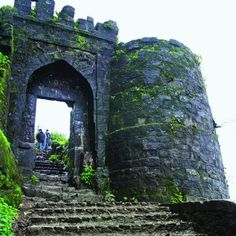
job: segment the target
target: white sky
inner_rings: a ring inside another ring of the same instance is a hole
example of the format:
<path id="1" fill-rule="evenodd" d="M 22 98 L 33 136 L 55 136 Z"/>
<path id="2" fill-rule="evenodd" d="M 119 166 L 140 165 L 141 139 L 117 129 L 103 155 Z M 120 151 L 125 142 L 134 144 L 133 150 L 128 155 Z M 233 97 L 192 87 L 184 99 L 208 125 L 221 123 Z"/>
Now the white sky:
<path id="1" fill-rule="evenodd" d="M 209 101 L 215 121 L 220 125 L 223 124 L 221 128 L 217 129 L 219 137 L 223 159 L 230 188 L 231 199 L 236 199 L 236 151 L 234 150 L 236 129 L 236 111 L 234 101 L 236 101 L 236 95 L 235 91 L 236 79 L 235 61 L 236 53 L 236 15 L 235 11 L 236 7 L 236 0 L 128 0 L 56 0 L 56 10 L 60 11 L 64 5 L 70 5 L 76 8 L 76 18 L 87 18 L 87 16 L 92 16 L 95 22 L 103 22 L 109 20 L 113 20 L 117 22 L 119 29 L 119 41 L 124 42 L 144 37 L 156 37 L 162 39 L 168 39 L 173 38 L 183 43 L 190 48 L 193 52 L 201 55 L 203 59 L 201 69 L 206 82 Z M 1 0 L 0 5 L 13 5 L 13 0 Z"/>
<path id="2" fill-rule="evenodd" d="M 37 129 L 41 129 L 45 132 L 47 128 L 51 134 L 51 132 L 56 132 L 62 134 L 67 137 L 69 138 L 70 130 L 70 114 L 71 108 L 69 108 L 65 102 L 54 101 L 50 101 L 43 99 L 37 99 L 36 112 L 35 128 L 36 132 L 35 133 L 39 130 Z"/>

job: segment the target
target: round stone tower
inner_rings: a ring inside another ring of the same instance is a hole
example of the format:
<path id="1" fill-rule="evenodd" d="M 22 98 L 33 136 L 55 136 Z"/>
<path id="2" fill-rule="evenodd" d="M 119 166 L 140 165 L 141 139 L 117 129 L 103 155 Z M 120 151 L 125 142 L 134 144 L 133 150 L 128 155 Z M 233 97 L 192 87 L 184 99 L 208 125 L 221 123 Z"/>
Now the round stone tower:
<path id="1" fill-rule="evenodd" d="M 206 93 L 204 82 L 199 68 L 200 62 L 198 57 L 182 44 L 174 40 L 167 41 L 154 38 L 144 38 L 139 40 L 135 40 L 125 44 L 119 44 L 113 56 L 109 120 L 109 125 L 107 137 L 107 147 L 106 160 L 109 167 L 112 188 L 121 196 L 133 197 L 143 200 L 151 200 L 165 202 L 178 202 L 184 199 L 193 200 L 228 198 L 228 192 L 221 155 L 213 120 Z"/>

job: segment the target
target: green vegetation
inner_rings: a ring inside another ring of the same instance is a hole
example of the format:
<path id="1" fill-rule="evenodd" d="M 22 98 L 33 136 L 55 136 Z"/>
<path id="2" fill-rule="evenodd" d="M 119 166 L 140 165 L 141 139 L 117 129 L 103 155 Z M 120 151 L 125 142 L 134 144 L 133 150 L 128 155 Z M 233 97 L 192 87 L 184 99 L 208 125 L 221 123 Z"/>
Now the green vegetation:
<path id="1" fill-rule="evenodd" d="M 0 9 L 0 17 L 1 21 L 7 21 L 7 18 L 12 16 L 12 15 L 16 13 L 16 8 L 8 5 L 4 6 L 3 5 Z"/>
<path id="2" fill-rule="evenodd" d="M 50 154 L 49 160 L 53 161 L 60 160 L 61 157 L 59 156 L 61 155 L 53 154 L 51 156 Z"/>
<path id="3" fill-rule="evenodd" d="M 157 42 L 148 45 L 137 40 L 136 46 L 136 50 L 130 50 L 124 47 L 115 51 L 113 55 L 113 59 L 114 63 L 121 62 L 127 62 L 122 70 L 127 70 L 123 73 L 129 72 L 133 75 L 135 73 L 141 75 L 146 68 L 155 67 L 152 69 L 160 69 L 160 74 L 158 75 L 158 79 L 171 80 L 175 78 L 188 78 L 187 74 L 187 70 L 190 68 L 198 67 L 201 62 L 201 57 L 197 55 L 192 53 L 187 47 L 177 47 L 164 40 L 160 40 Z M 160 62 L 158 64 L 154 63 L 158 61 Z M 119 68 L 114 68 L 115 70 Z"/>
<path id="4" fill-rule="evenodd" d="M 115 198 L 116 198 L 112 191 L 111 190 L 107 190 L 106 192 L 105 190 L 104 200 L 110 203 L 115 202 Z"/>
<path id="5" fill-rule="evenodd" d="M 80 25 L 80 21 L 79 20 L 75 20 L 77 21 L 74 21 L 74 30 L 79 30 Z"/>
<path id="6" fill-rule="evenodd" d="M 0 64 L 1 68 L 4 67 L 2 68 L 7 68 L 10 63 L 10 62 L 7 56 L 6 56 L 0 52 Z"/>
<path id="7" fill-rule="evenodd" d="M 182 98 L 190 99 L 197 96 L 188 84 L 192 81 L 188 81 L 196 76 L 201 78 L 201 74 L 198 68 L 200 63 L 201 57 L 193 53 L 186 47 L 181 47 L 173 45 L 167 41 L 161 40 L 148 44 L 138 39 L 132 48 L 121 44 L 113 55 L 113 60 L 114 66 L 112 67 L 113 78 L 111 82 L 110 112 L 109 125 L 109 130 L 114 132 L 127 127 L 137 127 L 140 123 L 137 118 L 136 114 L 138 114 L 138 118 L 143 118 L 143 125 L 151 125 L 158 122 L 163 121 L 163 117 L 170 118 L 166 120 L 166 124 L 170 126 L 170 131 L 174 136 L 179 128 L 195 128 L 190 126 L 184 126 L 184 119 L 178 118 L 173 121 L 171 116 L 175 116 L 177 110 L 181 113 L 185 114 L 189 112 L 186 108 L 186 101 Z M 169 117 L 164 114 L 166 110 L 169 110 Z M 193 76 L 188 72 L 191 70 L 193 71 Z M 202 82 L 199 79 L 199 88 Z M 197 126 L 194 131 L 198 130 Z"/>
<path id="8" fill-rule="evenodd" d="M 67 146 L 69 143 L 69 139 L 64 136 L 64 135 L 57 132 L 52 132 L 51 135 L 51 144 L 55 142 L 59 144 L 61 146 Z"/>
<path id="9" fill-rule="evenodd" d="M 179 203 L 184 202 L 184 197 L 182 193 L 175 182 L 172 180 L 168 178 L 163 178 L 165 179 L 160 179 L 159 183 L 160 185 L 159 190 L 155 192 L 156 191 L 152 191 L 148 190 L 144 192 L 144 196 L 146 195 L 148 199 L 152 199 L 155 201 L 162 203 Z"/>
<path id="10" fill-rule="evenodd" d="M 16 165 L 15 158 L 11 150 L 10 145 L 10 144 L 1 129 L 0 131 L 0 148 L 1 146 L 0 153 L 0 195 L 4 200 L 7 204 L 12 205 L 10 206 L 18 207 L 22 200 L 23 195 L 22 194 L 21 185 L 23 180 L 21 175 L 18 170 Z"/>
<path id="11" fill-rule="evenodd" d="M 131 197 L 130 201 L 133 203 L 137 204 L 138 203 L 138 199 L 137 198 L 133 196 L 134 197 Z"/>
<path id="12" fill-rule="evenodd" d="M 79 48 L 83 50 L 87 50 L 89 47 L 89 45 L 86 41 L 85 37 L 82 36 L 78 34 L 76 38 L 76 46 Z"/>
<path id="13" fill-rule="evenodd" d="M 121 55 L 125 56 L 126 54 L 127 53 L 123 50 L 119 49 L 120 50 L 115 50 L 113 54 L 113 60 L 117 59 L 118 60 L 120 56 L 123 56 Z"/>
<path id="14" fill-rule="evenodd" d="M 13 235 L 12 225 L 13 221 L 17 216 L 18 212 L 17 208 L 18 208 L 23 199 L 23 195 L 22 191 L 21 186 L 23 179 L 17 168 L 15 158 L 11 150 L 10 144 L 7 139 L 2 130 L 0 129 L 0 197 L 0 229 L 1 235 L 9 236 Z M 9 58 L 0 51 L 0 118 L 1 116 L 0 128 L 4 128 L 6 124 L 6 117 L 8 106 L 8 98 L 7 94 L 8 84 L 8 80 L 10 76 L 10 62 Z M 8 30 L 12 31 L 11 25 L 7 21 L 7 19 L 12 16 L 16 9 L 9 6 L 4 7 L 0 8 L 0 17 L 1 21 L 0 30 Z"/>
<path id="15" fill-rule="evenodd" d="M 57 52 L 53 52 L 52 54 L 51 52 L 51 59 L 54 60 L 54 61 L 59 59 L 60 58 Z"/>
<path id="16" fill-rule="evenodd" d="M 121 199 L 123 200 L 121 201 L 128 202 L 129 198 L 126 196 L 125 196 Z"/>
<path id="17" fill-rule="evenodd" d="M 17 209 L 7 204 L 4 199 L 0 197 L 0 234 L 3 236 L 13 236 L 12 224 L 15 217 L 16 218 L 18 214 L 18 213 Z"/>
<path id="18" fill-rule="evenodd" d="M 36 17 L 36 5 L 35 7 L 31 9 L 31 16 L 34 20 Z"/>
<path id="19" fill-rule="evenodd" d="M 115 22 L 111 21 L 106 21 L 108 22 L 104 22 L 103 25 L 104 28 L 110 30 L 117 30 L 117 26 Z"/>
<path id="20" fill-rule="evenodd" d="M 170 197 L 170 201 L 173 205 L 175 203 L 180 203 L 184 202 L 184 197 L 180 191 L 176 193 L 172 193 L 174 194 Z"/>
<path id="21" fill-rule="evenodd" d="M 180 128 L 186 128 L 186 126 L 180 121 L 175 117 L 172 117 L 169 123 L 170 129 L 171 138 L 172 137 L 174 137 L 177 133 Z M 192 128 L 192 126 L 189 127 Z"/>
<path id="22" fill-rule="evenodd" d="M 202 61 L 202 59 L 201 55 L 194 54 L 194 57 L 196 64 L 200 66 Z"/>
<path id="23" fill-rule="evenodd" d="M 0 127 L 5 127 L 6 121 L 6 112 L 8 104 L 8 99 L 7 92 L 10 67 L 10 62 L 7 56 L 5 55 L 0 51 L 0 115 L 1 119 L 0 123 Z"/>
<path id="24" fill-rule="evenodd" d="M 14 155 L 13 154 L 10 147 L 10 144 L 1 129 L 0 132 L 0 188 L 0 229 L 1 235 L 6 235 L 8 236 L 13 235 L 11 226 L 14 218 L 17 216 L 17 209 L 22 201 L 23 197 L 21 186 L 23 179 L 17 168 Z"/>
<path id="25" fill-rule="evenodd" d="M 30 181 L 30 182 L 32 185 L 36 185 L 39 181 L 38 177 L 34 175 L 32 175 Z"/>
<path id="26" fill-rule="evenodd" d="M 172 135 L 177 133 L 177 129 L 181 129 L 180 128 L 187 130 L 191 130 L 194 132 L 198 132 L 203 131 L 205 130 L 196 127 L 196 125 L 188 126 L 184 125 L 183 123 L 179 121 L 175 118 L 173 118 L 168 122 L 152 122 L 138 125 L 123 127 L 107 134 L 106 136 L 108 139 L 111 135 L 116 134 L 122 132 L 128 132 L 133 130 L 136 129 L 144 127 L 156 126 L 161 128 L 162 127 L 168 129 L 169 129 L 169 131 Z"/>
<path id="27" fill-rule="evenodd" d="M 52 132 L 51 135 L 51 144 L 53 148 L 53 153 L 50 155 L 49 160 L 53 161 L 57 161 L 60 162 L 68 167 L 72 166 L 71 165 L 71 162 L 68 156 L 69 140 L 69 139 L 64 136 L 64 135 L 57 132 Z M 54 146 L 56 147 L 53 147 Z"/>
<path id="28" fill-rule="evenodd" d="M 95 169 L 90 165 L 86 165 L 82 171 L 82 173 L 80 175 L 81 181 L 87 185 L 89 186 L 93 186 L 92 185 L 95 179 Z"/>
<path id="29" fill-rule="evenodd" d="M 52 17 L 49 21 L 54 24 L 58 24 L 59 20 L 59 14 L 56 10 L 54 17 L 53 15 L 53 19 Z"/>

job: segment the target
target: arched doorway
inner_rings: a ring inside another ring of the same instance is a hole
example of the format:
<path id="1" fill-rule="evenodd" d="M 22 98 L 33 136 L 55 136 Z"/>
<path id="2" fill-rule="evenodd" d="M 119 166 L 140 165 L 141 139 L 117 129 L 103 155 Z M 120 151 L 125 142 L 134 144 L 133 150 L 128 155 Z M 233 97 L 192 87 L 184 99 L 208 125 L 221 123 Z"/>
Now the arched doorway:
<path id="1" fill-rule="evenodd" d="M 48 100 L 62 101 L 72 108 L 70 126 L 70 154 L 72 161 L 74 164 L 75 173 L 79 173 L 78 166 L 76 166 L 77 160 L 81 153 L 91 153 L 96 165 L 95 140 L 94 109 L 94 104 L 93 93 L 89 83 L 81 74 L 65 61 L 61 60 L 42 67 L 33 72 L 28 81 L 26 96 L 26 103 L 22 121 L 22 139 L 24 142 L 33 143 L 35 138 L 35 119 L 37 98 L 42 98 Z M 80 152 L 75 152 L 78 148 Z"/>

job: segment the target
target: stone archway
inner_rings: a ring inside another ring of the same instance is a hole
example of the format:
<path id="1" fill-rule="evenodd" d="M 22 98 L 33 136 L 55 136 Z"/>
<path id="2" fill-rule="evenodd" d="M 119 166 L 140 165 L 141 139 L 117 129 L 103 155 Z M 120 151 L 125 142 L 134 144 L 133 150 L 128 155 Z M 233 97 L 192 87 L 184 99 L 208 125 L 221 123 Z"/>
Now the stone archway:
<path id="1" fill-rule="evenodd" d="M 68 106 L 72 108 L 71 117 L 70 140 L 70 156 L 74 164 L 74 170 L 77 175 L 79 173 L 78 166 L 76 166 L 77 160 L 82 153 L 91 153 L 96 164 L 95 141 L 94 107 L 93 92 L 90 85 L 83 75 L 76 70 L 64 60 L 60 60 L 41 67 L 33 72 L 28 81 L 26 93 L 26 103 L 22 119 L 22 136 L 21 138 L 24 143 L 34 143 L 34 139 L 36 104 L 37 98 L 41 98 L 49 100 L 53 100 L 66 102 Z"/>

